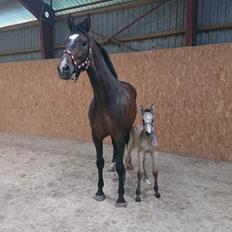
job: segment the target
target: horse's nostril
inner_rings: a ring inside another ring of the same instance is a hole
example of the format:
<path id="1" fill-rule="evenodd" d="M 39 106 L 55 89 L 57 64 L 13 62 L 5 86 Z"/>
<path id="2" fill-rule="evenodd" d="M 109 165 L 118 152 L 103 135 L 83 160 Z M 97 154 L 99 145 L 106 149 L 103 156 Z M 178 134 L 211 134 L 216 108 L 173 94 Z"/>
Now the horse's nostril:
<path id="1" fill-rule="evenodd" d="M 70 67 L 69 69 L 69 65 L 65 65 L 63 68 L 63 72 L 64 70 L 65 72 L 69 71 Z"/>

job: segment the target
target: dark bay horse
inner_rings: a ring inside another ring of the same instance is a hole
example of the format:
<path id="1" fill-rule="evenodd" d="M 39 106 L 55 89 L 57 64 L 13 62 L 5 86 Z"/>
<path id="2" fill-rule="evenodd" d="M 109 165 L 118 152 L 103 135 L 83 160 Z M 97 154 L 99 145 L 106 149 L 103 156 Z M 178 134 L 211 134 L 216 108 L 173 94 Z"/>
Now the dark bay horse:
<path id="1" fill-rule="evenodd" d="M 137 110 L 136 107 L 136 91 L 134 87 L 128 83 L 118 80 L 116 72 L 107 53 L 89 34 L 91 23 L 89 14 L 84 21 L 76 25 L 71 15 L 68 16 L 68 26 L 70 30 L 70 34 L 66 39 L 66 44 L 65 49 L 58 66 L 58 71 L 61 78 L 65 80 L 73 79 L 77 80 L 82 71 L 87 71 L 92 87 L 94 95 L 89 110 L 89 119 L 92 132 L 92 138 L 96 148 L 97 157 L 96 162 L 98 170 L 98 189 L 96 193 L 96 200 L 101 201 L 105 199 L 103 188 L 104 185 L 103 176 L 104 161 L 103 156 L 103 139 L 108 136 L 111 136 L 113 147 L 113 154 L 116 164 L 116 169 L 119 179 L 118 198 L 116 202 L 117 207 L 126 207 L 126 202 L 124 198 L 124 179 L 125 171 L 123 162 L 123 158 L 125 146 L 128 142 L 129 138 L 129 132 L 135 120 Z M 75 74 L 74 78 L 71 77 Z"/>

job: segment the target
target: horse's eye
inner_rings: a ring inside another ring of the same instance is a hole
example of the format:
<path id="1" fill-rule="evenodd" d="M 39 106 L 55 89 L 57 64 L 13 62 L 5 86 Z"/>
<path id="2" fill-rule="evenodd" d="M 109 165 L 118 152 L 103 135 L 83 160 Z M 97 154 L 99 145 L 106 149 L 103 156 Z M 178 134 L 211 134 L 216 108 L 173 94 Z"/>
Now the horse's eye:
<path id="1" fill-rule="evenodd" d="M 85 47 L 87 43 L 86 42 L 82 42 L 81 46 L 84 47 Z"/>

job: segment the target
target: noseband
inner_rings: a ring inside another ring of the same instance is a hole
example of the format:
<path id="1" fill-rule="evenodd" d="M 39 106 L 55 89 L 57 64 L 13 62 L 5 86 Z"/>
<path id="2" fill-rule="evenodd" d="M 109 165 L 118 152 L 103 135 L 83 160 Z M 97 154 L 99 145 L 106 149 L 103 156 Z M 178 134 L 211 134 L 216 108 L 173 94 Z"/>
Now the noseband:
<path id="1" fill-rule="evenodd" d="M 71 51 L 67 50 L 64 51 L 64 54 L 68 54 L 71 57 L 72 63 L 74 67 L 74 71 L 76 74 L 76 76 L 72 79 L 77 80 L 77 76 L 79 72 L 82 72 L 87 70 L 90 64 L 90 55 L 92 55 L 92 51 L 90 47 L 89 49 L 89 52 L 87 57 L 85 61 L 79 64 L 77 64 L 77 63 L 74 56 L 72 55 Z"/>

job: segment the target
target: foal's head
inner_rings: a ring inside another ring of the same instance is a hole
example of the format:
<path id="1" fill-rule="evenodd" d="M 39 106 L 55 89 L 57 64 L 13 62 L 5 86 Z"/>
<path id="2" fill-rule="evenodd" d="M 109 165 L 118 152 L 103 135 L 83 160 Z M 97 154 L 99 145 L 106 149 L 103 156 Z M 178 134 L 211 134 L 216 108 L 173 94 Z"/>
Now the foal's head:
<path id="1" fill-rule="evenodd" d="M 146 134 L 149 135 L 150 135 L 154 134 L 153 123 L 154 106 L 152 104 L 150 108 L 145 108 L 144 110 L 143 106 L 140 106 L 140 110 L 142 114 L 142 118 L 143 126 L 144 129 Z"/>
<path id="2" fill-rule="evenodd" d="M 76 77 L 73 79 L 77 79 L 82 71 L 86 71 L 87 70 L 90 63 L 90 57 L 91 53 L 89 33 L 91 23 L 89 14 L 84 20 L 84 21 L 76 25 L 75 24 L 71 14 L 68 17 L 68 25 L 70 32 L 65 41 L 65 49 L 61 58 L 58 67 L 58 71 L 59 75 L 61 78 L 66 80 L 71 79 L 73 73 L 76 73 Z"/>

